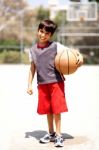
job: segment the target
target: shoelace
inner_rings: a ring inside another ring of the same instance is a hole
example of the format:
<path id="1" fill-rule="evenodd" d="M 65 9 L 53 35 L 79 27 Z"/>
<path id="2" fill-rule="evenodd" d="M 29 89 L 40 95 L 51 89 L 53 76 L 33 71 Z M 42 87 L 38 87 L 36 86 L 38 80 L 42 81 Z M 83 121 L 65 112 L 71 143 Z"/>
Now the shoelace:
<path id="1" fill-rule="evenodd" d="M 47 134 L 43 137 L 46 138 L 50 137 L 50 134 Z"/>
<path id="2" fill-rule="evenodd" d="M 63 142 L 63 141 L 62 137 L 56 137 L 56 141 L 59 142 Z"/>

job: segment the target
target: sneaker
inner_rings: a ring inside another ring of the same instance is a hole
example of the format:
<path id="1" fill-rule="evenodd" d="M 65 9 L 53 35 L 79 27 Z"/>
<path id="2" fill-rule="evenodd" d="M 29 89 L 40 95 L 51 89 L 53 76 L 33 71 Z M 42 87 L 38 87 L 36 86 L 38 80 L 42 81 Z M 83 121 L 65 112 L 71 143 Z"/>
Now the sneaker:
<path id="1" fill-rule="evenodd" d="M 55 141 L 55 147 L 63 147 L 64 145 L 63 141 L 64 141 L 62 137 L 63 136 L 56 136 Z"/>
<path id="2" fill-rule="evenodd" d="M 39 142 L 42 143 L 54 142 L 55 140 L 55 133 L 49 133 L 47 134 L 43 137 L 41 138 Z"/>

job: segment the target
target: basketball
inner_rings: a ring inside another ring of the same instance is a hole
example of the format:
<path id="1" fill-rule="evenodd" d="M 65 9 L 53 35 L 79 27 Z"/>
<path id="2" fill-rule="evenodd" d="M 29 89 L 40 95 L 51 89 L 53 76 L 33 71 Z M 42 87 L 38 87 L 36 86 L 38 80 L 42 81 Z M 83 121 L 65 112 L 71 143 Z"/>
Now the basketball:
<path id="1" fill-rule="evenodd" d="M 77 67 L 78 56 L 76 55 L 80 55 L 83 56 L 78 52 L 77 54 L 77 50 L 62 50 L 61 52 L 57 53 L 56 57 L 55 58 L 55 66 L 58 71 L 64 75 L 68 75 L 73 73 L 77 70 L 78 66 Z"/>

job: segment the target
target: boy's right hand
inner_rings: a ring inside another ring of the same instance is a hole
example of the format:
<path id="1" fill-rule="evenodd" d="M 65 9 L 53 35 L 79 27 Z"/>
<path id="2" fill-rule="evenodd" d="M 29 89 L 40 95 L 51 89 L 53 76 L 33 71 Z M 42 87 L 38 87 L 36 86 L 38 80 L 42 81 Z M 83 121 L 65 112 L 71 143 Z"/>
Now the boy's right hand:
<path id="1" fill-rule="evenodd" d="M 32 86 L 30 86 L 32 85 L 28 86 L 27 93 L 30 95 L 34 94 L 33 93 Z"/>

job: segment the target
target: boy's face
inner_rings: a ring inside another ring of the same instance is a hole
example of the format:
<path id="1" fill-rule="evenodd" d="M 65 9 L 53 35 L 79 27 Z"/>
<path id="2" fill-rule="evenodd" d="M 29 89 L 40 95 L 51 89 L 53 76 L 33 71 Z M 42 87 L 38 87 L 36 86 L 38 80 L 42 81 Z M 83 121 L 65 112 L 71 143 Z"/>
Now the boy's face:
<path id="1" fill-rule="evenodd" d="M 44 44 L 45 43 L 49 41 L 51 37 L 51 32 L 48 32 L 44 30 L 44 27 L 43 29 L 39 29 L 38 32 L 38 38 L 39 42 Z"/>

